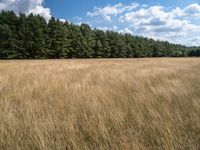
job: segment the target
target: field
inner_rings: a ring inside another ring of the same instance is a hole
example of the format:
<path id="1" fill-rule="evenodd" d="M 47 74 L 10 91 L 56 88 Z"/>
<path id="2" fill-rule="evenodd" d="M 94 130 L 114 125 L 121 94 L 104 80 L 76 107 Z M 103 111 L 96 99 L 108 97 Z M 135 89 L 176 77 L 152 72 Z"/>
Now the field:
<path id="1" fill-rule="evenodd" d="M 61 150 L 68 149 L 81 150 L 92 149 L 113 149 L 154 150 L 200 150 L 200 59 L 196 58 L 155 58 L 153 59 L 126 59 L 70 60 L 48 60 L 0 61 L 0 149 L 5 150 L 44 150 L 57 149 Z"/>

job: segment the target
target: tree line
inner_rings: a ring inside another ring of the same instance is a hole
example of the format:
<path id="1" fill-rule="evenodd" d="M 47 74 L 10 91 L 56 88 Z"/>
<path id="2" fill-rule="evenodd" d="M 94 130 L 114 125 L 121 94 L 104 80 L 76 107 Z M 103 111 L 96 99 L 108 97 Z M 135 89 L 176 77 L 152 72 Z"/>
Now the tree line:
<path id="1" fill-rule="evenodd" d="M 200 56 L 200 47 L 188 47 L 181 45 L 176 44 L 172 44 L 166 41 L 158 41 L 151 39 L 143 37 L 135 36 L 128 34 L 122 34 L 117 32 L 111 31 L 104 31 L 97 29 L 93 29 L 88 25 L 83 23 L 80 25 L 76 25 L 72 23 L 68 22 L 63 22 L 53 17 L 47 22 L 42 16 L 30 14 L 31 15 L 25 15 L 24 13 L 20 13 L 16 15 L 13 11 L 0 11 L 0 59 L 47 59 L 70 58 L 122 58 L 145 57 L 173 57 L 196 56 Z"/>

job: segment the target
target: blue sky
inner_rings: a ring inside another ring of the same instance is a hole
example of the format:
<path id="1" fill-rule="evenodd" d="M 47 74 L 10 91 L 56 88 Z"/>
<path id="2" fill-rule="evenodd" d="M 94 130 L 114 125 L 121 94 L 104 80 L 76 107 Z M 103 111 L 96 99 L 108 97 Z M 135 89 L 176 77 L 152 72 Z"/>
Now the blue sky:
<path id="1" fill-rule="evenodd" d="M 35 14 L 39 14 L 45 17 L 47 21 L 53 16 L 63 21 L 67 20 L 77 24 L 87 23 L 93 28 L 98 28 L 104 30 L 113 30 L 122 33 L 129 33 L 135 35 L 143 36 L 160 40 L 166 40 L 175 43 L 191 46 L 195 45 L 200 47 L 200 0 L 134 0 L 125 0 L 127 1 L 119 0 L 0 0 L 0 10 L 13 10 L 17 13 L 20 11 L 24 12 L 27 14 L 31 13 Z"/>
<path id="2" fill-rule="evenodd" d="M 83 18 L 87 17 L 85 16 L 87 11 L 91 11 L 95 6 L 97 7 L 101 7 L 105 6 L 109 4 L 113 5 L 118 3 L 129 4 L 133 2 L 135 2 L 141 4 L 145 4 L 150 6 L 157 5 L 161 5 L 167 7 L 184 7 L 190 4 L 200 2 L 199 0 L 135 0 L 137 1 L 129 0 L 45 0 L 44 5 L 46 7 L 52 8 L 51 9 L 52 15 L 58 18 L 62 18 L 73 19 L 73 17 L 78 16 L 79 16 Z"/>

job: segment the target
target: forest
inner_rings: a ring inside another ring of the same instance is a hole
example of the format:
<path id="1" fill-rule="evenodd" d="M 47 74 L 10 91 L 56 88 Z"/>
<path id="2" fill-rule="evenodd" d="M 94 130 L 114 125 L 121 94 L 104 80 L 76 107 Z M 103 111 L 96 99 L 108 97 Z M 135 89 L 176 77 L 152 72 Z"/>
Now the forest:
<path id="1" fill-rule="evenodd" d="M 31 14 L 27 15 L 23 13 L 16 14 L 12 11 L 0 11 L 0 59 L 48 59 L 71 58 L 129 58 L 152 57 L 179 57 L 196 56 L 200 56 L 200 47 L 189 47 L 177 44 L 173 44 L 166 41 L 159 41 L 129 34 L 124 34 L 113 31 L 104 31 L 97 29 L 93 29 L 88 25 L 84 23 L 77 25 L 67 21 L 63 22 L 53 17 L 47 22 L 42 16 L 36 15 Z"/>

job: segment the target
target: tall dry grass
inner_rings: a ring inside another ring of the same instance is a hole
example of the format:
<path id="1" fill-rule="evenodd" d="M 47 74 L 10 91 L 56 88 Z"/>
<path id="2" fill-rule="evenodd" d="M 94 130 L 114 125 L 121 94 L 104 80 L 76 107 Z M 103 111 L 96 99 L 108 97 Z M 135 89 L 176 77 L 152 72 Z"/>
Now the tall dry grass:
<path id="1" fill-rule="evenodd" d="M 110 149 L 159 150 L 200 150 L 200 59 L 195 58 L 181 59 L 176 59 L 164 58 L 162 59 L 146 59 L 80 60 L 60 60 L 26 61 L 0 61 L 0 149 L 5 150 L 24 150 L 39 149 L 44 150 L 57 149 L 61 150 L 68 149 L 82 150 L 87 149 Z"/>

